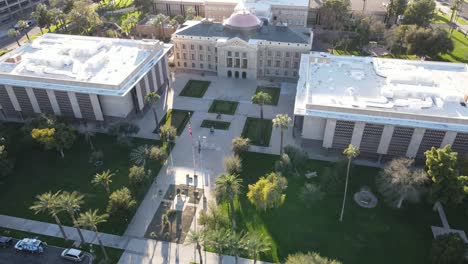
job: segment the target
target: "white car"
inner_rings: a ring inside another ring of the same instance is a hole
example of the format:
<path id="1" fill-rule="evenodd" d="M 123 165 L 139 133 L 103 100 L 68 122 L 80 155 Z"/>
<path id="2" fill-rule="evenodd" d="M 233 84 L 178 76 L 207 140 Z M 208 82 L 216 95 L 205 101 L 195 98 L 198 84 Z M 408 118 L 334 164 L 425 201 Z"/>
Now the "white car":
<path id="1" fill-rule="evenodd" d="M 81 262 L 84 258 L 84 253 L 83 251 L 71 248 L 67 249 L 66 249 L 61 253 L 61 257 L 75 262 Z"/>

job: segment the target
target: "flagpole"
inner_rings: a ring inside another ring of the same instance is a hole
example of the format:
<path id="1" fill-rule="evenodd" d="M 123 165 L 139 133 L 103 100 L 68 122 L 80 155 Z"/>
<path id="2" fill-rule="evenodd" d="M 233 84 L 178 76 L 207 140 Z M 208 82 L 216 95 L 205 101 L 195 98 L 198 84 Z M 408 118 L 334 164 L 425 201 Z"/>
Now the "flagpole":
<path id="1" fill-rule="evenodd" d="M 191 125 L 191 120 L 190 122 L 191 117 L 191 113 L 189 112 L 188 111 L 189 119 L 189 132 L 191 140 L 192 149 L 193 163 L 193 175 L 195 176 L 193 176 L 195 179 L 196 169 L 195 154 L 194 149 L 193 138 L 193 134 L 192 136 L 193 131 Z"/>

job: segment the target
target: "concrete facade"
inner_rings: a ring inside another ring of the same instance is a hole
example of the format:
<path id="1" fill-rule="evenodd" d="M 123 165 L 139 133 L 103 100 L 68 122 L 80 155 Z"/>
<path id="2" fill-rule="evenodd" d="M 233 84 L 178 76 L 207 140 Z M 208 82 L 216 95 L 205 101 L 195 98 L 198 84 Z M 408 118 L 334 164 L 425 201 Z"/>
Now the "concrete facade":
<path id="1" fill-rule="evenodd" d="M 44 0 L 0 0 L 0 23 L 4 23 L 10 21 L 18 20 L 22 17 L 21 14 L 27 12 L 32 12 L 35 7 L 38 3 L 45 2 Z"/>

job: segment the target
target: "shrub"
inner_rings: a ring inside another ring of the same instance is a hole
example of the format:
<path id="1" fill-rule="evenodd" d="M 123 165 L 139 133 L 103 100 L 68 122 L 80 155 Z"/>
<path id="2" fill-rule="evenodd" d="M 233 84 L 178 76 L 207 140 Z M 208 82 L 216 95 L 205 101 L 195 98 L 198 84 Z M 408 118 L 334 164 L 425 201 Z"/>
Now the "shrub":
<path id="1" fill-rule="evenodd" d="M 327 193 L 327 194 L 331 194 L 339 192 L 344 188 L 344 178 L 346 171 L 346 166 L 347 164 L 346 159 L 338 162 L 332 167 L 326 167 L 324 171 L 319 175 L 321 185 L 321 189 Z"/>
<path id="2" fill-rule="evenodd" d="M 301 149 L 289 145 L 284 147 L 284 153 L 286 153 L 289 157 L 291 161 L 292 165 L 296 170 L 300 170 L 304 169 L 307 163 L 309 158 L 307 152 Z"/>
<path id="3" fill-rule="evenodd" d="M 149 177 L 150 171 L 146 172 L 144 166 L 139 166 L 133 165 L 129 170 L 129 181 L 131 185 L 138 185 L 142 183 L 148 179 Z"/>
<path id="4" fill-rule="evenodd" d="M 436 237 L 432 242 L 431 257 L 431 263 L 436 264 L 462 264 L 464 261 L 464 256 L 465 246 L 464 242 L 458 234 L 452 234 L 441 235 Z"/>
<path id="5" fill-rule="evenodd" d="M 3 177 L 9 175 L 13 170 L 14 165 L 13 163 L 8 157 L 7 153 L 6 148 L 4 145 L 0 145 L 0 177 Z"/>
<path id="6" fill-rule="evenodd" d="M 89 159 L 89 163 L 98 168 L 103 166 L 104 153 L 102 151 L 99 150 L 91 152 Z"/>
<path id="7" fill-rule="evenodd" d="M 280 172 L 285 175 L 291 172 L 292 167 L 291 165 L 291 161 L 288 155 L 284 153 L 280 157 L 280 159 L 275 162 L 275 170 L 278 172 Z"/>
<path id="8" fill-rule="evenodd" d="M 341 262 L 337 260 L 331 259 L 329 259 L 325 257 L 323 257 L 318 254 L 314 252 L 309 252 L 305 253 L 298 253 L 292 254 L 288 256 L 285 262 L 285 264 L 302 264 L 306 263 L 313 264 L 341 264 Z"/>
<path id="9" fill-rule="evenodd" d="M 244 152 L 248 151 L 250 147 L 250 140 L 249 138 L 237 137 L 232 140 L 232 149 L 235 154 L 239 155 Z"/>
<path id="10" fill-rule="evenodd" d="M 126 122 L 118 122 L 109 126 L 108 131 L 109 134 L 116 136 L 118 144 L 124 146 L 131 146 L 132 144 L 132 139 L 130 136 L 138 133 L 140 129 L 138 126 L 132 123 Z"/>
<path id="11" fill-rule="evenodd" d="M 321 190 L 320 186 L 314 183 L 307 183 L 302 187 L 300 195 L 306 206 L 310 206 L 311 202 L 322 200 L 324 196 L 324 194 Z"/>
<path id="12" fill-rule="evenodd" d="M 167 153 L 167 149 L 165 146 L 161 147 L 158 147 L 154 146 L 150 148 L 150 153 L 149 155 L 150 159 L 155 160 L 162 163 L 163 162 L 166 160 L 168 154 Z"/>
<path id="13" fill-rule="evenodd" d="M 284 203 L 286 196 L 283 192 L 287 187 L 287 179 L 279 174 L 273 172 L 261 177 L 255 184 L 248 184 L 248 190 L 247 197 L 252 204 L 259 210 L 265 211 L 270 208 L 276 208 L 280 206 Z"/>
<path id="14" fill-rule="evenodd" d="M 110 214 L 117 215 L 128 216 L 137 203 L 135 199 L 133 197 L 129 189 L 125 187 L 122 188 L 117 190 L 111 193 L 108 204 L 107 208 L 107 212 Z"/>
<path id="15" fill-rule="evenodd" d="M 240 157 L 237 155 L 233 155 L 224 158 L 223 164 L 225 171 L 229 174 L 239 174 L 242 170 L 242 163 Z"/>

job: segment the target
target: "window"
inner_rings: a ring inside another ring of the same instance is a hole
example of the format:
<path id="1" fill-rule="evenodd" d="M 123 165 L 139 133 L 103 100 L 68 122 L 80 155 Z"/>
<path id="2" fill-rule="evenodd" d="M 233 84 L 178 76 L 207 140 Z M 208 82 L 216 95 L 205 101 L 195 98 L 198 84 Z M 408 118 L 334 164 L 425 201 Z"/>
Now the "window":
<path id="1" fill-rule="evenodd" d="M 277 75 L 279 75 L 279 71 L 277 69 L 275 72 L 275 75 L 279 76 Z"/>
<path id="2" fill-rule="evenodd" d="M 234 59 L 230 58 L 227 58 L 227 67 L 232 67 L 232 60 Z"/>
<path id="3" fill-rule="evenodd" d="M 191 54 L 191 59 L 194 60 L 195 60 L 195 54 Z"/>
<path id="4" fill-rule="evenodd" d="M 202 61 L 203 61 L 203 55 L 201 53 L 199 56 L 199 60 Z"/>
<path id="5" fill-rule="evenodd" d="M 199 45 L 199 50 L 203 50 L 203 46 Z"/>
<path id="6" fill-rule="evenodd" d="M 272 51 L 268 51 L 268 56 L 272 56 Z"/>
<path id="7" fill-rule="evenodd" d="M 211 51 L 211 47 L 209 46 L 207 46 L 207 51 Z"/>
<path id="8" fill-rule="evenodd" d="M 299 62 L 294 62 L 294 68 L 297 69 L 299 68 L 298 63 Z"/>
<path id="9" fill-rule="evenodd" d="M 212 69 L 212 65 L 210 64 L 208 64 L 208 69 Z"/>
<path id="10" fill-rule="evenodd" d="M 279 51 L 277 51 L 276 54 L 277 57 L 280 57 L 281 56 L 281 52 Z"/>
<path id="11" fill-rule="evenodd" d="M 184 67 L 187 67 L 187 63 L 185 61 L 184 63 Z"/>
<path id="12" fill-rule="evenodd" d="M 183 53 L 183 59 L 186 60 L 187 58 L 187 54 L 185 53 Z"/>
<path id="13" fill-rule="evenodd" d="M 275 64 L 275 67 L 280 67 L 280 62 L 278 59 Z"/>
<path id="14" fill-rule="evenodd" d="M 284 76 L 288 76 L 288 71 L 285 71 L 284 74 Z"/>
<path id="15" fill-rule="evenodd" d="M 245 52 L 243 52 L 242 55 L 243 58 L 247 58 L 247 53 Z"/>
<path id="16" fill-rule="evenodd" d="M 263 56 L 263 51 L 259 51 L 258 55 L 259 53 L 259 56 Z"/>
<path id="17" fill-rule="evenodd" d="M 259 66 L 262 67 L 263 65 L 263 60 L 259 60 Z"/>
<path id="18" fill-rule="evenodd" d="M 266 69 L 266 74 L 269 75 L 270 74 L 270 70 L 268 69 Z"/>
<path id="19" fill-rule="evenodd" d="M 300 53 L 298 52 L 295 53 L 295 58 L 299 58 L 300 57 Z"/>
<path id="20" fill-rule="evenodd" d="M 232 56 L 232 52 L 230 51 L 228 51 L 227 56 Z"/>
<path id="21" fill-rule="evenodd" d="M 267 60 L 267 66 L 270 67 L 271 67 L 271 60 Z"/>
<path id="22" fill-rule="evenodd" d="M 195 63 L 192 63 L 192 68 L 195 68 Z"/>
<path id="23" fill-rule="evenodd" d="M 218 58 L 219 57 L 215 56 L 215 63 L 218 63 Z"/>
<path id="24" fill-rule="evenodd" d="M 240 59 L 235 59 L 235 67 L 238 68 L 240 67 Z"/>
<path id="25" fill-rule="evenodd" d="M 200 68 L 203 69 L 204 65 L 203 67 L 203 64 L 200 64 Z"/>
<path id="26" fill-rule="evenodd" d="M 297 72 L 295 70 L 293 73 L 294 78 L 295 77 L 297 77 Z"/>
<path id="27" fill-rule="evenodd" d="M 235 57 L 239 57 L 239 52 L 235 52 Z"/>
<path id="28" fill-rule="evenodd" d="M 180 67 L 180 62 L 177 62 L 178 67 Z"/>
<path id="29" fill-rule="evenodd" d="M 290 52 L 286 52 L 285 55 L 286 57 L 290 57 Z"/>
<path id="30" fill-rule="evenodd" d="M 214 51 L 217 52 L 217 47 L 215 47 Z"/>
<path id="31" fill-rule="evenodd" d="M 186 49 L 186 45 L 184 44 L 182 44 L 182 49 Z"/>
<path id="32" fill-rule="evenodd" d="M 211 55 L 207 55 L 207 60 L 210 61 L 211 61 Z"/>
<path id="33" fill-rule="evenodd" d="M 248 63 L 247 59 L 243 59 L 242 62 L 242 68 L 245 68 L 243 69 L 247 68 L 248 64 Z"/>
<path id="34" fill-rule="evenodd" d="M 194 46 L 195 45 L 191 44 L 191 50 L 194 50 Z"/>
<path id="35" fill-rule="evenodd" d="M 176 53 L 176 58 L 179 59 L 180 59 L 180 54 L 178 53 Z"/>
<path id="36" fill-rule="evenodd" d="M 284 67 L 286 68 L 290 68 L 289 67 L 290 62 L 289 61 L 285 61 Z"/>

